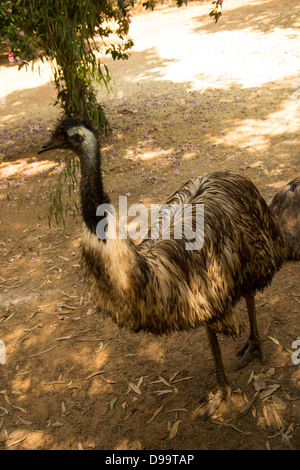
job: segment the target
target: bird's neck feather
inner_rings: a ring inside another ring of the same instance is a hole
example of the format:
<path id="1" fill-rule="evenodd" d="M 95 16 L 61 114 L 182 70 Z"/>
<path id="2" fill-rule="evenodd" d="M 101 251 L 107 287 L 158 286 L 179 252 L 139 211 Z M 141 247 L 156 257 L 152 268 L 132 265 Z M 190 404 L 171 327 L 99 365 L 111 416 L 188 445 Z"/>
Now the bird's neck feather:
<path id="1" fill-rule="evenodd" d="M 104 190 L 101 171 L 101 159 L 98 141 L 97 140 L 93 133 L 85 129 L 84 132 L 85 133 L 84 138 L 79 156 L 81 164 L 81 181 L 80 186 L 81 208 L 82 216 L 85 223 L 88 228 L 92 233 L 96 234 L 96 227 L 100 219 L 96 215 L 97 207 L 102 204 L 109 203 L 109 199 Z"/>

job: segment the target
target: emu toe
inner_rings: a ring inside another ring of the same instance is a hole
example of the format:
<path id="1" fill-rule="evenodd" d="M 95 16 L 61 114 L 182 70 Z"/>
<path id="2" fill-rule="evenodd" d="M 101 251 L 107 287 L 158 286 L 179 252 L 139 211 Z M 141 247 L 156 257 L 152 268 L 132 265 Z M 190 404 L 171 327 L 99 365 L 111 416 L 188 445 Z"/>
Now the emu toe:
<path id="1" fill-rule="evenodd" d="M 238 370 L 246 366 L 255 356 L 257 352 L 263 365 L 266 361 L 265 354 L 262 348 L 261 342 L 258 337 L 257 339 L 253 340 L 248 340 L 243 346 L 237 353 L 238 356 L 243 355 L 242 359 L 236 364 L 235 369 L 236 370 Z"/>
<path id="2" fill-rule="evenodd" d="M 206 394 L 204 395 L 200 398 L 200 402 L 210 402 L 203 415 L 203 419 L 206 420 L 216 412 L 216 411 L 221 405 L 224 400 L 226 400 L 227 404 L 228 414 L 232 413 L 231 412 L 231 389 L 229 386 L 223 389 L 219 389 L 215 395 L 211 393 Z"/>

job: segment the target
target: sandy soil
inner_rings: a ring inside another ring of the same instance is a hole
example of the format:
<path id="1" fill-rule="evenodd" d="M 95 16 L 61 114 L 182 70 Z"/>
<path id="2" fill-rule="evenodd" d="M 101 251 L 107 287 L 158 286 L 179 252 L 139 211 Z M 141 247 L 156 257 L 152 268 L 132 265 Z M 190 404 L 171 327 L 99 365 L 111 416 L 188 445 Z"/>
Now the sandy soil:
<path id="1" fill-rule="evenodd" d="M 179 450 L 206 449 L 300 449 L 299 407 L 300 371 L 291 358 L 293 340 L 299 339 L 300 262 L 286 263 L 267 290 L 257 296 L 260 329 L 267 358 L 264 368 L 256 359 L 241 371 L 235 372 L 236 352 L 246 338 L 220 338 L 224 361 L 233 390 L 233 415 L 228 420 L 223 407 L 207 422 L 202 421 L 199 397 L 216 386 L 212 358 L 203 329 L 160 338 L 119 329 L 110 320 L 97 314 L 79 275 L 79 251 L 81 220 L 77 213 L 65 217 L 65 226 L 49 228 L 47 219 L 53 188 L 62 185 L 66 202 L 72 207 L 78 199 L 78 191 L 68 193 L 70 178 L 64 183 L 64 154 L 55 152 L 38 156 L 37 149 L 46 139 L 58 112 L 52 105 L 55 95 L 48 64 L 40 64 L 40 71 L 19 71 L 2 57 L 0 70 L 1 204 L 0 242 L 1 248 L 0 340 L 6 344 L 6 364 L 0 365 L 0 449 L 156 449 Z M 113 132 L 103 140 L 104 182 L 114 204 L 120 195 L 127 195 L 129 202 L 158 203 L 188 179 L 207 171 L 228 169 L 246 175 L 253 180 L 267 199 L 299 172 L 299 118 L 300 80 L 299 1 L 290 0 L 288 10 L 284 0 L 239 1 L 225 0 L 223 18 L 216 26 L 208 16 L 210 3 L 194 3 L 180 9 L 170 8 L 134 15 L 130 29 L 135 45 L 128 61 L 113 63 L 108 57 L 104 59 L 112 73 L 111 92 L 99 88 L 99 100 L 105 105 Z M 241 301 L 237 307 L 246 319 L 245 305 Z"/>

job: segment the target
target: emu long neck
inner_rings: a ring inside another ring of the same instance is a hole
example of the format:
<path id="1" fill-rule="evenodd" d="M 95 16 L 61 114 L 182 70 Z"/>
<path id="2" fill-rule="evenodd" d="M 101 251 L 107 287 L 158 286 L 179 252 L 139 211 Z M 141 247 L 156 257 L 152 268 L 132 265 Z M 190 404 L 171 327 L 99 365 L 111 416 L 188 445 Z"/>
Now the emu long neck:
<path id="1" fill-rule="evenodd" d="M 98 143 L 95 137 L 91 132 L 86 132 L 85 140 L 80 153 L 81 171 L 80 196 L 81 196 L 81 209 L 83 220 L 90 231 L 95 234 L 96 232 L 96 227 L 99 221 L 99 217 L 96 214 L 97 207 L 104 203 L 109 203 L 109 199 L 106 193 L 104 192 L 100 164 L 100 152 Z"/>

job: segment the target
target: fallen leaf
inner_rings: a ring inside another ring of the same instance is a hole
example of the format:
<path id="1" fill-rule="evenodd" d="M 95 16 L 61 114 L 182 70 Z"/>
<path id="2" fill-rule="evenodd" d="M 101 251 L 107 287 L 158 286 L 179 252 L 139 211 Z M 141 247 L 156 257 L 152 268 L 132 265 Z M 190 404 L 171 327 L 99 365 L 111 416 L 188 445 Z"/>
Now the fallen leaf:
<path id="1" fill-rule="evenodd" d="M 269 368 L 267 371 L 263 372 L 262 372 L 259 374 L 258 375 L 263 378 L 268 378 L 274 375 L 275 373 L 275 369 L 273 368 Z"/>
<path id="2" fill-rule="evenodd" d="M 53 348 L 50 348 L 46 350 L 40 352 L 29 356 L 30 358 L 38 356 L 44 354 L 53 350 L 54 348 L 55 350 L 55 347 L 51 347 Z"/>
<path id="3" fill-rule="evenodd" d="M 171 429 L 169 437 L 170 440 L 174 438 L 176 435 L 178 431 L 179 425 L 179 424 L 183 421 L 179 420 L 178 421 L 177 420 Z"/>
<path id="4" fill-rule="evenodd" d="M 289 426 L 286 432 L 285 433 L 286 437 L 287 436 L 293 431 L 293 427 L 294 423 L 292 422 Z"/>
<path id="5" fill-rule="evenodd" d="M 95 352 L 96 353 L 103 351 L 108 345 L 106 342 L 104 345 L 103 341 L 101 341 L 98 348 Z"/>
<path id="6" fill-rule="evenodd" d="M 2 320 L 1 323 L 3 323 L 7 321 L 12 318 L 15 314 L 15 312 L 14 312 L 7 317 Z"/>
<path id="7" fill-rule="evenodd" d="M 8 448 L 17 444 L 19 444 L 19 443 L 24 441 L 27 437 L 27 436 L 23 438 L 13 442 L 13 443 L 7 445 L 6 448 Z"/>
<path id="8" fill-rule="evenodd" d="M 85 381 L 90 379 L 97 375 L 102 374 L 105 372 L 103 371 L 98 371 L 96 372 L 91 374 L 84 379 Z"/>
<path id="9" fill-rule="evenodd" d="M 188 376 L 190 377 L 186 377 L 175 380 L 173 380 L 173 383 L 176 383 L 189 380 L 193 379 L 193 376 Z"/>
<path id="10" fill-rule="evenodd" d="M 50 426 L 54 427 L 59 427 L 63 426 L 63 423 L 62 423 L 58 421 L 56 422 Z"/>
<path id="11" fill-rule="evenodd" d="M 152 392 L 158 396 L 170 393 L 173 393 L 173 390 L 159 390 Z"/>
<path id="12" fill-rule="evenodd" d="M 271 341 L 278 345 L 280 344 L 278 340 L 270 336 L 267 336 Z"/>
<path id="13" fill-rule="evenodd" d="M 211 423 L 216 424 L 223 426 L 229 427 L 243 434 L 249 435 L 253 434 L 250 432 L 244 431 L 238 428 L 230 423 L 226 423 L 222 421 L 212 420 Z"/>
<path id="14" fill-rule="evenodd" d="M 172 409 L 167 411 L 167 413 L 178 412 L 187 412 L 190 410 L 183 408 L 179 408 L 175 409 Z"/>
<path id="15" fill-rule="evenodd" d="M 20 407 L 13 405 L 12 404 L 13 408 L 15 408 L 21 411 L 22 413 L 27 414 L 27 411 L 24 409 Z"/>
<path id="16" fill-rule="evenodd" d="M 253 369 L 249 377 L 247 384 L 248 386 L 250 384 L 254 376 L 254 372 L 255 372 Z"/>
<path id="17" fill-rule="evenodd" d="M 154 420 L 157 415 L 162 411 L 163 407 L 163 405 L 161 406 L 155 410 L 154 415 L 153 413 L 152 417 L 146 422 L 149 423 Z"/>
<path id="18" fill-rule="evenodd" d="M 169 387 L 173 387 L 160 375 L 159 374 L 159 378 L 161 382 L 162 382 Z"/>
<path id="19" fill-rule="evenodd" d="M 274 406 L 275 407 L 280 410 L 282 410 L 286 409 L 287 404 L 280 398 L 275 395 L 272 398 L 272 402 Z"/>
<path id="20" fill-rule="evenodd" d="M 129 384 L 133 391 L 134 390 L 137 394 L 141 395 L 141 391 L 139 387 L 133 383 L 131 381 Z"/>
<path id="21" fill-rule="evenodd" d="M 268 426 L 270 426 L 271 422 L 268 412 L 267 407 L 265 404 L 263 407 L 263 412 L 265 420 Z"/>
<path id="22" fill-rule="evenodd" d="M 116 402 L 117 401 L 117 397 L 115 397 L 111 399 L 109 404 L 110 408 L 110 410 L 113 410 Z"/>
<path id="23" fill-rule="evenodd" d="M 280 388 L 280 384 L 273 384 L 265 390 L 260 393 L 261 398 L 265 398 L 269 396 L 273 393 L 279 388 Z"/>
<path id="24" fill-rule="evenodd" d="M 275 417 L 277 427 L 279 430 L 283 429 L 283 424 L 277 412 L 273 409 L 272 410 Z"/>
<path id="25" fill-rule="evenodd" d="M 11 403 L 7 395 L 5 393 L 4 396 L 6 402 L 11 405 Z"/>
<path id="26" fill-rule="evenodd" d="M 64 384 L 67 382 L 63 380 L 58 380 L 56 381 L 47 382 L 46 385 L 62 384 Z"/>
<path id="27" fill-rule="evenodd" d="M 144 377 L 145 376 L 141 376 L 139 379 L 138 384 L 137 385 L 139 389 L 141 384 L 142 384 Z"/>
<path id="28" fill-rule="evenodd" d="M 170 378 L 169 381 L 172 382 L 180 372 L 181 371 L 179 371 L 175 372 Z"/>
<path id="29" fill-rule="evenodd" d="M 27 425 L 32 425 L 33 423 L 29 421 L 25 420 L 22 418 L 18 416 L 18 419 L 22 424 Z"/>
<path id="30" fill-rule="evenodd" d="M 103 376 L 101 378 L 106 382 L 110 384 L 116 384 L 116 382 L 110 379 L 108 379 Z"/>
<path id="31" fill-rule="evenodd" d="M 249 402 L 248 398 L 245 392 L 243 395 L 243 399 L 245 403 L 249 403 Z"/>
<path id="32" fill-rule="evenodd" d="M 291 444 L 288 437 L 287 437 L 285 433 L 282 432 L 281 435 L 282 438 L 287 445 L 291 450 L 295 450 Z"/>
<path id="33" fill-rule="evenodd" d="M 69 259 L 66 258 L 60 255 L 57 255 L 57 256 L 67 262 L 69 262 Z M 66 295 L 68 294 L 63 294 Z"/>
<path id="34" fill-rule="evenodd" d="M 253 384 L 256 391 L 258 391 L 262 390 L 266 388 L 266 382 L 263 378 L 259 376 L 256 376 L 255 375 Z"/>

